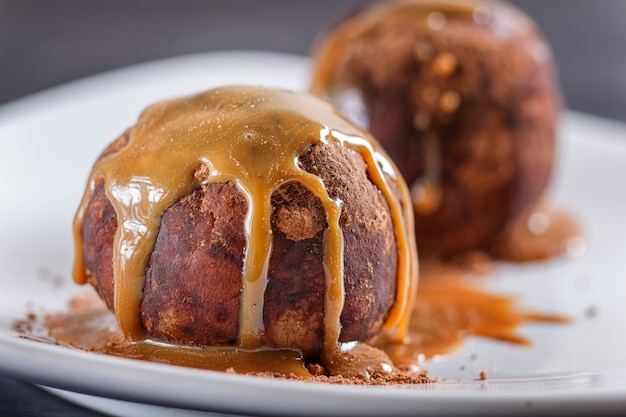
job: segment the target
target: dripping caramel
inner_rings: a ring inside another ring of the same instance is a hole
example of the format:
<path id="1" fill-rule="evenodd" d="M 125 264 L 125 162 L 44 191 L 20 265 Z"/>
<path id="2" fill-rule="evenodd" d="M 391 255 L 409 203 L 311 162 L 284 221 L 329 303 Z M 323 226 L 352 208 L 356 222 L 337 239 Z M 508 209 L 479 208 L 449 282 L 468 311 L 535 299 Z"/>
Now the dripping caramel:
<path id="1" fill-rule="evenodd" d="M 155 243 L 161 217 L 168 207 L 204 184 L 229 181 L 236 185 L 248 205 L 245 226 L 246 245 L 242 275 L 241 309 L 237 349 L 226 349 L 243 354 L 263 347 L 263 297 L 267 282 L 268 264 L 272 248 L 271 213 L 271 196 L 280 186 L 295 180 L 313 193 L 322 203 L 328 225 L 324 241 L 325 302 L 323 356 L 330 358 L 336 353 L 341 329 L 340 318 L 344 300 L 343 273 L 343 234 L 339 224 L 342 202 L 329 196 L 321 179 L 299 168 L 298 159 L 312 144 L 332 141 L 360 153 L 367 166 L 368 176 L 383 195 L 391 214 L 398 252 L 397 291 L 396 298 L 385 324 L 386 328 L 398 328 L 398 337 L 404 337 L 417 277 L 417 262 L 409 194 L 394 165 L 370 136 L 347 121 L 328 104 L 311 96 L 261 88 L 236 86 L 219 88 L 195 95 L 163 102 L 150 106 L 141 114 L 137 123 L 129 132 L 127 145 L 118 151 L 104 156 L 96 162 L 89 178 L 88 185 L 74 220 L 75 253 L 74 280 L 83 285 L 87 280 L 83 258 L 81 229 L 87 207 L 96 185 L 101 182 L 117 216 L 117 228 L 113 246 L 114 311 L 118 325 L 127 340 L 142 344 L 148 339 L 141 326 L 140 308 L 146 268 Z M 399 202 L 387 183 L 387 176 L 394 179 L 402 197 Z M 206 175 L 195 175 L 201 166 Z"/>

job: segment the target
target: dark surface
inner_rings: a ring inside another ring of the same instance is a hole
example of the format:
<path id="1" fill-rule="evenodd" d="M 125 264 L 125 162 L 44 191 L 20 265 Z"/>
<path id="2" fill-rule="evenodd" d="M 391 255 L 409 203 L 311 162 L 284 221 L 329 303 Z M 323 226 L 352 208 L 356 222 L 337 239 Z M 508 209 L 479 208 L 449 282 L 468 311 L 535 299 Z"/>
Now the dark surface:
<path id="1" fill-rule="evenodd" d="M 33 417 L 37 416 L 58 417 L 99 417 L 104 415 L 87 409 L 86 409 L 64 401 L 55 396 L 50 394 L 36 386 L 0 375 L 0 416 L 7 417 Z"/>
<path id="2" fill-rule="evenodd" d="M 185 54 L 230 49 L 254 49 L 279 51 L 304 55 L 308 53 L 317 33 L 335 19 L 360 4 L 363 0 L 328 0 L 306 1 L 276 0 L 267 1 L 241 0 L 124 1 L 120 0 L 96 1 L 74 1 L 0 0 L 0 104 L 81 77 L 136 63 Z M 626 2 L 621 0 L 518 0 L 513 2 L 532 16 L 553 46 L 568 104 L 573 109 L 626 121 L 626 24 Z"/>
<path id="3" fill-rule="evenodd" d="M 308 53 L 317 33 L 337 18 L 363 1 L 357 0 L 325 0 L 309 1 L 275 0 L 266 1 L 240 0 L 203 1 L 199 0 L 164 1 L 86 0 L 82 1 L 0 0 L 0 104 L 85 76 L 132 64 L 186 54 L 230 49 L 279 51 L 304 55 Z M 626 0 L 519 0 L 512 2 L 533 16 L 553 47 L 568 105 L 571 109 L 626 121 Z M 0 416 L 92 416 L 96 414 L 64 402 L 29 384 L 0 375 Z"/>

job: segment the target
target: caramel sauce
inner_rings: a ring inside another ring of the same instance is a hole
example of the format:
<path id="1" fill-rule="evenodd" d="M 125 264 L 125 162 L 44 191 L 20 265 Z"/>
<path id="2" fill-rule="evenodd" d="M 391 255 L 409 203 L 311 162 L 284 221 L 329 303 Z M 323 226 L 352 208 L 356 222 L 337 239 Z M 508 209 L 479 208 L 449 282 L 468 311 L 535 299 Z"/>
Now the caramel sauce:
<path id="1" fill-rule="evenodd" d="M 363 131 L 355 127 L 328 104 L 311 96 L 254 87 L 223 87 L 192 96 L 161 102 L 146 109 L 130 132 L 127 147 L 98 159 L 92 170 L 86 190 L 74 220 L 75 258 L 73 273 L 75 281 L 81 285 L 87 282 L 81 232 L 84 215 L 96 183 L 103 181 L 106 193 L 115 210 L 118 224 L 113 247 L 114 282 L 114 311 L 117 322 L 126 340 L 134 343 L 129 355 L 157 356 L 164 352 L 177 361 L 187 361 L 189 356 L 207 356 L 185 346 L 168 346 L 147 340 L 141 325 L 140 310 L 146 267 L 158 233 L 160 220 L 166 208 L 205 183 L 232 181 L 246 199 L 248 210 L 245 221 L 246 248 L 243 266 L 239 339 L 237 348 L 219 348 L 215 357 L 234 357 L 254 363 L 266 361 L 265 355 L 274 355 L 263 348 L 263 297 L 267 282 L 268 265 L 272 247 L 271 214 L 271 194 L 285 182 L 298 181 L 314 193 L 323 204 L 328 223 L 325 239 L 324 265 L 326 288 L 323 356 L 330 358 L 339 351 L 340 317 L 344 300 L 343 273 L 343 234 L 339 225 L 342 202 L 330 198 L 321 179 L 299 168 L 298 159 L 313 143 L 334 141 L 361 154 L 368 167 L 368 175 L 384 196 L 391 212 L 398 252 L 397 292 L 396 299 L 385 324 L 386 328 L 397 328 L 398 337 L 404 337 L 417 280 L 417 261 L 409 193 L 402 179 L 376 141 Z M 402 202 L 395 199 L 385 175 L 395 179 L 403 198 Z M 201 178 L 196 174 L 200 168 L 209 173 Z"/>
<path id="2" fill-rule="evenodd" d="M 531 322 L 568 323 L 570 318 L 562 316 L 520 311 L 516 308 L 513 296 L 491 294 L 479 288 L 480 277 L 472 275 L 462 268 L 432 260 L 422 260 L 420 264 L 420 284 L 408 332 L 408 336 L 404 343 L 399 343 L 383 333 L 368 342 L 385 351 L 397 366 L 419 366 L 426 360 L 432 359 L 438 356 L 451 354 L 462 347 L 465 338 L 469 336 L 478 336 L 513 344 L 530 346 L 532 341 L 519 335 L 517 331 L 520 325 Z"/>
<path id="3" fill-rule="evenodd" d="M 441 160 L 439 148 L 439 142 L 435 136 L 431 134 L 426 136 L 424 141 L 425 151 L 425 174 L 416 180 L 410 188 L 411 195 L 415 212 L 424 215 L 430 215 L 437 211 L 441 206 L 443 195 L 443 191 L 441 185 Z"/>
<path id="4" fill-rule="evenodd" d="M 496 257 L 516 262 L 526 262 L 547 259 L 563 254 L 575 257 L 581 255 L 586 249 L 586 242 L 583 231 L 574 217 L 565 211 L 557 208 L 544 201 L 540 201 L 505 228 L 502 234 L 493 244 L 489 251 Z"/>
<path id="5" fill-rule="evenodd" d="M 311 376 L 304 366 L 304 359 L 300 353 L 292 350 L 263 348 L 243 351 L 240 347 L 213 347 L 183 346 L 146 339 L 132 342 L 125 339 L 119 328 L 114 316 L 99 299 L 97 295 L 93 294 L 87 306 L 64 313 L 47 316 L 47 326 L 51 337 L 58 343 L 83 350 L 98 352 L 114 356 L 175 365 L 193 368 L 234 372 L 244 374 L 252 372 L 268 372 L 305 377 Z"/>

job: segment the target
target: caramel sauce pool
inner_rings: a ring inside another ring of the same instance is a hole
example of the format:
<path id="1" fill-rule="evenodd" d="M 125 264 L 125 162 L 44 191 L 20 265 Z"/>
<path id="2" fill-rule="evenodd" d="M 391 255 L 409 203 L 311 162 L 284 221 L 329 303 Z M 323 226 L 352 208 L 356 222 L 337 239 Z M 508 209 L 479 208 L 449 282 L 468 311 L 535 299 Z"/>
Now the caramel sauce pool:
<path id="1" fill-rule="evenodd" d="M 107 196 L 114 207 L 118 222 L 113 247 L 114 287 L 114 311 L 119 327 L 128 341 L 148 343 L 141 324 L 140 309 L 146 268 L 158 233 L 160 220 L 166 208 L 205 183 L 230 181 L 236 185 L 246 200 L 248 209 L 245 221 L 246 245 L 243 270 L 238 348 L 226 354 L 249 356 L 246 352 L 264 347 L 263 305 L 272 240 L 270 220 L 272 212 L 271 197 L 274 191 L 287 182 L 298 181 L 316 195 L 323 204 L 328 223 L 325 239 L 324 266 L 326 282 L 323 355 L 330 358 L 338 351 L 341 330 L 340 317 L 344 303 L 343 264 L 343 234 L 339 225 L 342 202 L 331 199 L 321 179 L 299 168 L 298 159 L 313 143 L 333 141 L 358 152 L 367 164 L 369 177 L 385 198 L 392 217 L 398 251 L 397 292 L 395 301 L 385 324 L 386 328 L 398 328 L 398 337 L 404 337 L 417 277 L 417 261 L 408 189 L 390 161 L 375 140 L 342 117 L 332 106 L 312 96 L 262 88 L 237 86 L 219 88 L 195 95 L 154 104 L 145 110 L 130 132 L 127 147 L 98 159 L 91 173 L 86 191 L 74 220 L 75 255 L 74 278 L 79 285 L 88 282 L 83 261 L 81 232 L 84 215 L 96 183 L 103 181 Z M 401 203 L 389 187 L 386 176 L 394 178 L 403 198 Z M 185 356 L 190 351 L 185 348 L 167 347 Z M 198 179 L 198 171 L 208 173 Z"/>
<path id="2" fill-rule="evenodd" d="M 513 344 L 531 346 L 532 341 L 518 334 L 518 327 L 529 322 L 569 323 L 570 319 L 564 316 L 543 314 L 539 312 L 520 311 L 515 305 L 514 294 L 506 295 L 491 294 L 480 288 L 479 281 L 485 277 L 471 276 L 458 267 L 434 261 L 423 261 L 420 270 L 420 283 L 414 311 L 411 318 L 407 342 L 399 344 L 383 333 L 369 342 L 385 351 L 397 366 L 407 365 L 413 366 L 438 356 L 451 354 L 462 347 L 465 338 L 469 336 L 478 336 Z"/>

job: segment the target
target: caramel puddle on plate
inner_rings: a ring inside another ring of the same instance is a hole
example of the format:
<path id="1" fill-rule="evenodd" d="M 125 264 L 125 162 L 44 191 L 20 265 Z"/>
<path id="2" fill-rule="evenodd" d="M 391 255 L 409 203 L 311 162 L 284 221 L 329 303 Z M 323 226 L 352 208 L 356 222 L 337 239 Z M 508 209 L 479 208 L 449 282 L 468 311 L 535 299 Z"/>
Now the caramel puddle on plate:
<path id="1" fill-rule="evenodd" d="M 538 312 L 520 312 L 515 304 L 514 294 L 510 296 L 491 294 L 480 288 L 481 277 L 471 276 L 461 268 L 432 261 L 423 261 L 420 270 L 420 282 L 415 305 L 411 318 L 407 341 L 403 344 L 396 343 L 386 333 L 373 339 L 368 342 L 382 349 L 390 356 L 396 366 L 414 366 L 440 355 L 447 355 L 461 348 L 466 336 L 479 336 L 519 345 L 532 345 L 532 341 L 517 334 L 518 327 L 528 322 L 570 323 L 570 319 L 563 316 L 542 314 Z"/>
<path id="2" fill-rule="evenodd" d="M 517 334 L 518 327 L 529 322 L 569 323 L 571 319 L 561 316 L 519 311 L 515 304 L 515 294 L 508 296 L 491 294 L 480 288 L 481 275 L 490 274 L 494 268 L 492 256 L 516 263 L 539 261 L 558 256 L 578 257 L 586 250 L 586 243 L 577 220 L 564 210 L 547 201 L 540 201 L 509 226 L 490 249 L 491 257 L 478 251 L 454 262 L 444 262 L 431 258 L 420 258 L 420 271 L 417 295 L 410 321 L 407 340 L 402 344 L 395 343 L 389 335 L 383 334 L 374 338 L 370 343 L 384 350 L 391 358 L 396 366 L 408 365 L 413 366 L 436 356 L 449 354 L 460 348 L 466 336 L 479 336 L 520 345 L 532 345 L 532 341 Z"/>
<path id="3" fill-rule="evenodd" d="M 49 336 L 59 344 L 83 350 L 97 352 L 115 356 L 187 367 L 220 371 L 233 371 L 241 374 L 267 372 L 310 378 L 310 373 L 304 368 L 304 361 L 301 354 L 293 350 L 264 348 L 248 350 L 233 346 L 205 347 L 178 345 L 149 339 L 131 342 L 126 341 L 123 334 L 120 330 L 115 317 L 94 292 L 88 292 L 72 301 L 68 311 L 46 316 L 46 324 L 49 331 Z"/>

